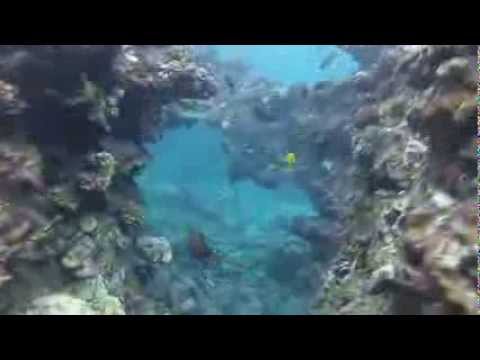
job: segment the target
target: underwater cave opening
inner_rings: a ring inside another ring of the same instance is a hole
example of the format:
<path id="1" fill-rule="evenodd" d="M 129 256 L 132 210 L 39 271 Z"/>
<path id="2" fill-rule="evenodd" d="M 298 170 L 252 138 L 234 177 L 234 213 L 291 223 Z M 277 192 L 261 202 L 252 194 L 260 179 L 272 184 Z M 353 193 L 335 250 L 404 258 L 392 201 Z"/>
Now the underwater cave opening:
<path id="1" fill-rule="evenodd" d="M 137 180 L 144 197 L 147 210 L 147 221 L 157 235 L 167 237 L 172 244 L 175 259 L 169 266 L 168 275 L 163 268 L 147 286 L 153 298 L 161 298 L 173 288 L 173 293 L 166 302 L 174 312 L 193 314 L 307 314 L 314 293 L 318 288 L 320 265 L 310 243 L 291 232 L 291 221 L 297 216 L 311 217 L 319 215 L 305 192 L 295 185 L 294 177 L 289 175 L 282 178 L 279 185 L 268 189 L 258 185 L 247 176 L 241 181 L 232 182 L 229 173 L 238 167 L 234 157 L 224 145 L 226 137 L 222 120 L 222 129 L 207 125 L 210 119 L 200 116 L 195 125 L 167 131 L 161 141 L 149 148 L 154 160 Z M 222 45 L 218 46 L 195 46 L 199 53 L 207 49 L 206 61 L 212 61 L 225 70 L 233 69 L 226 64 L 230 61 L 244 63 L 248 69 L 243 80 L 250 81 L 261 78 L 283 86 L 302 84 L 312 86 L 320 82 L 339 81 L 355 73 L 359 67 L 350 56 L 336 46 L 298 45 L 294 46 L 276 45 Z M 251 120 L 242 122 L 247 137 L 262 147 L 262 141 L 270 141 L 268 136 L 262 140 L 260 136 L 254 136 L 256 129 Z M 214 254 L 215 262 L 205 264 L 196 254 Z M 226 76 L 225 81 L 232 88 L 236 87 Z"/>
<path id="2" fill-rule="evenodd" d="M 231 183 L 228 176 L 229 159 L 222 147 L 223 136 L 220 130 L 201 124 L 192 127 L 170 130 L 160 143 L 151 146 L 149 150 L 154 155 L 154 159 L 137 181 L 143 194 L 147 210 L 147 220 L 156 234 L 168 237 L 174 249 L 175 259 L 172 270 L 177 278 L 190 278 L 193 282 L 210 284 L 211 289 L 203 294 L 208 305 L 203 305 L 196 309 L 196 313 L 248 314 L 253 313 L 288 313 L 297 314 L 306 313 L 309 293 L 308 266 L 311 262 L 312 253 L 307 243 L 289 232 L 289 221 L 296 216 L 314 216 L 315 211 L 307 195 L 292 183 L 283 184 L 274 190 L 261 188 L 250 181 Z M 204 234 L 210 247 L 222 257 L 221 264 L 212 267 L 203 265 L 189 253 L 187 245 L 188 232 L 191 228 Z"/>

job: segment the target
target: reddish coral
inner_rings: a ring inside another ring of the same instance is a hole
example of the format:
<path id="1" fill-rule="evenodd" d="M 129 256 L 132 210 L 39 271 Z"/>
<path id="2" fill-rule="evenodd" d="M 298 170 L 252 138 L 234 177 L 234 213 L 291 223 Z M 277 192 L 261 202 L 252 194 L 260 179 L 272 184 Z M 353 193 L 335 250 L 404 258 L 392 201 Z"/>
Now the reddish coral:
<path id="1" fill-rule="evenodd" d="M 188 236 L 188 246 L 190 253 L 192 257 L 203 262 L 210 263 L 218 261 L 218 257 L 212 249 L 207 243 L 205 235 L 201 232 L 192 230 Z"/>

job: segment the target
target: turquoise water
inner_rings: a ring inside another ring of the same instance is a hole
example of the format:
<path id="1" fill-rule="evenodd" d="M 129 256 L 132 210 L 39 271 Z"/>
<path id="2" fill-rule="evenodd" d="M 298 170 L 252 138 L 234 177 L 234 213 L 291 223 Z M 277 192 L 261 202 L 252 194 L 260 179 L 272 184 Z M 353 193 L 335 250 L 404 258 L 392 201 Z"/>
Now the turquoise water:
<path id="1" fill-rule="evenodd" d="M 292 181 L 287 181 L 275 190 L 263 189 L 249 180 L 232 184 L 228 177 L 229 156 L 222 149 L 223 136 L 220 130 L 210 127 L 199 120 L 198 124 L 190 128 L 182 128 L 166 131 L 163 140 L 149 149 L 155 156 L 144 173 L 137 179 L 146 203 L 148 222 L 159 235 L 166 236 L 174 246 L 176 259 L 172 271 L 201 287 L 206 282 L 216 284 L 203 294 L 202 304 L 197 307 L 194 314 L 303 314 L 308 312 L 308 305 L 311 295 L 308 283 L 308 271 L 313 266 L 311 249 L 305 242 L 289 233 L 286 224 L 296 215 L 315 215 L 315 211 L 306 194 L 296 187 Z M 313 84 L 322 80 L 340 80 L 356 72 L 356 64 L 346 55 L 333 46 L 251 46 L 216 46 L 221 60 L 241 59 L 252 67 L 255 74 L 286 85 L 301 83 Z M 210 244 L 221 253 L 226 255 L 229 261 L 213 269 L 204 269 L 189 257 L 185 240 L 187 227 L 192 227 L 206 234 Z M 241 269 L 233 267 L 232 262 L 244 264 Z"/>
<path id="2" fill-rule="evenodd" d="M 265 227 L 279 215 L 286 215 L 290 216 L 315 213 L 309 200 L 305 194 L 290 183 L 284 184 L 278 189 L 272 190 L 262 188 L 249 181 L 231 184 L 228 179 L 228 157 L 222 149 L 222 135 L 220 131 L 201 124 L 189 129 L 181 129 L 173 131 L 160 143 L 151 147 L 150 151 L 157 155 L 147 170 L 138 180 L 147 193 L 151 193 L 152 197 L 145 197 L 150 209 L 154 209 L 159 206 L 155 199 L 170 191 L 177 191 L 183 194 L 188 194 L 192 203 L 232 222 L 241 224 L 250 223 L 259 227 Z"/>
<path id="3" fill-rule="evenodd" d="M 240 59 L 251 65 L 258 75 L 289 85 L 300 83 L 313 84 L 319 81 L 337 81 L 349 76 L 357 71 L 357 65 L 349 54 L 343 52 L 334 46 L 302 45 L 223 45 L 214 47 L 218 50 L 219 55 L 222 60 L 231 60 Z M 321 66 L 330 56 L 330 61 L 323 69 Z"/>

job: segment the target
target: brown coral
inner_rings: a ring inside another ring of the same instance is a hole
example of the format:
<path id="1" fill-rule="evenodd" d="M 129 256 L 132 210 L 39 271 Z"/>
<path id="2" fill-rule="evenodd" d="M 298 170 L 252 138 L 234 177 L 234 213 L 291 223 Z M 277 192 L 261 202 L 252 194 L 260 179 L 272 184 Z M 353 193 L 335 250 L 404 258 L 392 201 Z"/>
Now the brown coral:
<path id="1" fill-rule="evenodd" d="M 87 170 L 79 175 L 79 185 L 80 189 L 87 191 L 105 192 L 111 184 L 114 173 L 115 175 L 116 163 L 115 158 L 110 153 L 104 152 L 88 155 L 87 162 Z"/>
<path id="2" fill-rule="evenodd" d="M 42 167 L 41 157 L 35 147 L 17 142 L 18 143 L 3 142 L 0 146 L 0 182 L 4 188 L 6 187 L 17 190 L 24 190 L 25 186 L 34 190 L 41 192 L 45 190 L 45 186 L 42 175 Z"/>
<path id="3" fill-rule="evenodd" d="M 474 260 L 476 255 L 474 246 L 476 241 L 476 218 L 474 212 L 474 204 L 469 200 L 456 206 L 445 216 L 439 218 L 437 209 L 419 209 L 409 215 L 407 219 L 407 237 L 406 248 L 409 270 L 409 274 L 418 274 L 410 282 L 410 286 L 419 293 L 433 297 L 434 300 L 443 304 L 445 312 L 476 314 L 477 310 L 475 304 L 475 277 Z M 429 279 L 428 282 L 418 280 L 420 279 Z"/>

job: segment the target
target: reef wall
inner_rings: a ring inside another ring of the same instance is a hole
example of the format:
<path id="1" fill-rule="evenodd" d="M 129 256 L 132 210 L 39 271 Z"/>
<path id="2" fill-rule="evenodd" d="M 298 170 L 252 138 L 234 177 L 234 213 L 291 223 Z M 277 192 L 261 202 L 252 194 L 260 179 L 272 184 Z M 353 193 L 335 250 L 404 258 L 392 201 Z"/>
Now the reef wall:
<path id="1" fill-rule="evenodd" d="M 89 45 L 2 45 L 0 51 L 0 312 L 22 314 L 51 313 L 121 314 L 129 312 L 128 307 L 142 296 L 129 278 L 132 257 L 143 264 L 162 262 L 163 256 L 145 256 L 145 248 L 156 253 L 168 251 L 168 245 L 158 246 L 142 241 L 145 230 L 141 197 L 132 178 L 142 169 L 149 156 L 143 144 L 161 137 L 164 105 L 182 98 L 207 99 L 216 92 L 215 81 L 208 71 L 194 62 L 189 47 L 160 45 L 144 46 Z"/>
<path id="2" fill-rule="evenodd" d="M 477 181 L 475 127 L 477 46 L 445 45 L 385 46 L 341 46 L 358 60 L 362 70 L 349 80 L 286 88 L 265 80 L 242 81 L 246 69 L 240 64 L 231 64 L 229 69 L 193 57 L 187 46 L 43 45 L 0 45 L 0 313 L 31 314 L 85 314 L 166 313 L 164 306 L 149 300 L 136 274 L 148 274 L 172 260 L 168 239 L 152 237 L 144 223 L 142 199 L 133 179 L 150 157 L 143 144 L 160 139 L 164 129 L 200 120 L 222 129 L 229 158 L 231 182 L 247 178 L 266 188 L 274 188 L 289 179 L 308 192 L 319 216 L 295 219 L 288 224 L 290 231 L 316 247 L 320 269 L 316 275 L 317 293 L 312 302 L 312 314 L 475 314 L 476 250 L 475 188 Z M 278 160 L 289 150 L 299 155 L 294 173 L 283 172 Z M 186 115 L 185 108 L 201 106 L 207 104 L 203 117 Z M 181 98 L 198 99 L 201 103 L 181 102 Z"/>
<path id="3" fill-rule="evenodd" d="M 477 46 L 444 45 L 383 46 L 340 46 L 352 54 L 361 65 L 361 71 L 350 79 L 337 83 L 323 82 L 312 87 L 298 86 L 286 88 L 265 80 L 241 81 L 248 69 L 233 65 L 227 85 L 219 88 L 229 96 L 221 97 L 209 119 L 212 124 L 222 129 L 225 136 L 225 149 L 231 157 L 231 180 L 251 179 L 261 186 L 273 189 L 289 177 L 308 192 L 319 213 L 317 217 L 295 219 L 290 225 L 291 231 L 317 247 L 320 269 L 318 276 L 318 292 L 312 304 L 312 313 L 329 314 L 475 314 L 475 223 L 474 196 L 477 177 L 475 153 L 476 73 Z M 296 153 L 299 159 L 293 176 L 287 175 L 278 165 L 278 159 L 289 151 Z"/>
<path id="4" fill-rule="evenodd" d="M 321 313 L 360 314 L 368 313 L 409 314 L 476 314 L 476 222 L 474 197 L 477 180 L 477 170 L 475 154 L 477 55 L 477 46 L 444 45 L 430 46 L 398 46 L 384 53 L 370 72 L 365 72 L 356 84 L 364 95 L 363 101 L 353 114 L 352 140 L 356 181 L 355 190 L 360 191 L 353 207 L 348 212 L 348 240 L 331 268 L 320 294 L 317 310 Z"/>

